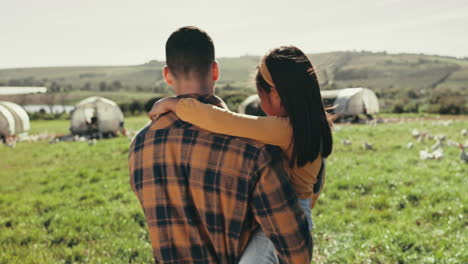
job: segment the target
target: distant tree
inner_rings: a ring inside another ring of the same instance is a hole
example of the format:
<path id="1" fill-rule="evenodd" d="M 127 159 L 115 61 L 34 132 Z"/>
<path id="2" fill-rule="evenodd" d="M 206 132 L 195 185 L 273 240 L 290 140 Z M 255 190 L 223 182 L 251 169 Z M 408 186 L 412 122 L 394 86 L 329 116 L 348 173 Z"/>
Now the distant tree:
<path id="1" fill-rule="evenodd" d="M 152 87 L 149 92 L 164 94 L 168 93 L 168 89 L 167 86 L 159 85 L 155 85 L 157 86 Z"/>
<path id="2" fill-rule="evenodd" d="M 145 112 L 149 112 L 150 111 L 152 107 L 155 102 L 162 98 L 163 97 L 156 97 L 149 99 L 144 105 L 144 110 Z"/>
<path id="3" fill-rule="evenodd" d="M 135 100 L 135 101 L 132 102 L 129 106 L 129 110 L 132 115 L 134 115 L 138 113 L 141 113 L 144 109 L 144 108 L 141 102 Z"/>
<path id="4" fill-rule="evenodd" d="M 407 92 L 407 96 L 412 99 L 415 99 L 419 97 L 419 96 L 414 90 L 410 90 Z"/>
<path id="5" fill-rule="evenodd" d="M 61 91 L 61 87 L 60 84 L 55 81 L 54 80 L 50 86 L 50 87 L 49 91 L 53 93 L 59 92 Z"/>
<path id="6" fill-rule="evenodd" d="M 394 113 L 403 113 L 404 111 L 403 106 L 398 104 L 396 105 L 394 105 L 392 111 Z"/>
<path id="7" fill-rule="evenodd" d="M 86 91 L 90 91 L 91 89 L 91 83 L 90 82 L 86 82 L 83 86 L 81 90 Z"/>
<path id="8" fill-rule="evenodd" d="M 127 103 L 122 103 L 118 104 L 119 106 L 119 107 L 124 114 L 124 115 L 128 115 L 130 111 L 129 110 L 129 104 Z"/>
<path id="9" fill-rule="evenodd" d="M 113 91 L 117 91 L 121 89 L 123 85 L 122 84 L 119 80 L 115 80 L 117 81 L 113 81 L 111 85 Z"/>
<path id="10" fill-rule="evenodd" d="M 106 91 L 107 89 L 107 83 L 105 81 L 101 81 L 99 84 L 99 91 Z"/>
<path id="11" fill-rule="evenodd" d="M 8 86 L 23 86 L 21 80 L 14 79 L 10 79 L 8 82 Z"/>

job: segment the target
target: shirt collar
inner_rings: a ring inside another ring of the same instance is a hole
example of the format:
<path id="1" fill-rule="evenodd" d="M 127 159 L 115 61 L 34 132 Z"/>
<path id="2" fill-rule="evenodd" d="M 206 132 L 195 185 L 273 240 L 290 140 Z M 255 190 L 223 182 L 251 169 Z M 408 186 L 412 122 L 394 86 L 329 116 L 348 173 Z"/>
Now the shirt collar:
<path id="1" fill-rule="evenodd" d="M 217 106 L 226 109 L 228 109 L 227 105 L 225 103 L 222 99 L 215 95 L 211 94 L 197 94 L 193 93 L 195 94 L 185 94 L 177 96 L 179 98 L 193 98 L 198 100 L 203 103 L 208 104 L 216 105 Z"/>

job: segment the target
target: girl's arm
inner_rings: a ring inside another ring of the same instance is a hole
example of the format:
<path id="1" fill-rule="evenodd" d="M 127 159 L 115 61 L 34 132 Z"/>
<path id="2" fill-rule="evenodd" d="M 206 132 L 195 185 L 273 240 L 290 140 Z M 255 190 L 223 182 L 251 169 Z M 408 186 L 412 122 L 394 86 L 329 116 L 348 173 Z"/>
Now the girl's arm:
<path id="1" fill-rule="evenodd" d="M 177 103 L 180 99 L 176 97 L 166 97 L 157 101 L 153 104 L 152 108 L 148 114 L 148 115 L 151 120 L 155 120 L 159 115 L 164 114 L 168 112 L 175 112 L 175 108 Z"/>
<path id="2" fill-rule="evenodd" d="M 225 109 L 220 108 L 216 106 L 202 103 L 195 99 L 191 98 L 183 98 L 181 99 L 173 98 L 157 102 L 150 113 L 150 115 L 161 114 L 170 111 L 174 111 L 180 119 L 193 124 L 207 130 L 217 133 L 240 137 L 248 138 L 259 141 L 266 144 L 276 145 L 286 150 L 290 145 L 292 137 L 292 130 L 288 118 L 275 117 L 271 116 L 265 117 L 260 117 L 235 113 Z"/>

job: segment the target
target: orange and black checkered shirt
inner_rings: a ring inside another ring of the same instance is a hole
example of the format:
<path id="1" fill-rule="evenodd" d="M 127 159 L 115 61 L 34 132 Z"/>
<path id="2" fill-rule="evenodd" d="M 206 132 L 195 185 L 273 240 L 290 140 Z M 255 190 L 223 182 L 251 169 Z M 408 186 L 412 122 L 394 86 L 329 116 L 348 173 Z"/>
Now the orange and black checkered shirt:
<path id="1" fill-rule="evenodd" d="M 174 113 L 167 113 L 147 125 L 139 132 L 131 143 L 129 159 L 130 183 L 140 202 L 145 214 L 156 263 L 238 263 L 238 262 L 254 230 L 260 226 L 274 244 L 281 263 L 310 263 L 312 253 L 312 242 L 304 215 L 298 204 L 297 198 L 279 161 L 275 163 L 270 147 L 250 140 L 212 133 L 182 121 Z M 219 105 L 224 102 L 214 96 L 196 96 L 200 101 Z"/>

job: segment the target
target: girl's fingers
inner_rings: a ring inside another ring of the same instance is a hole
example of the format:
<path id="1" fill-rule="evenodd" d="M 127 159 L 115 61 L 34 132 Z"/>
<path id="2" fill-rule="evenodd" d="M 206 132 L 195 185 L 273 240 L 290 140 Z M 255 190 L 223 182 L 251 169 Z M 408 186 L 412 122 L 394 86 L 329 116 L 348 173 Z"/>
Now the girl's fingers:
<path id="1" fill-rule="evenodd" d="M 160 115 L 154 115 L 150 116 L 150 119 L 154 121 L 156 119 L 158 119 L 156 118 Z"/>
<path id="2" fill-rule="evenodd" d="M 157 114 L 152 111 L 151 110 L 148 114 L 148 117 L 152 120 L 153 120 L 159 115 Z"/>

